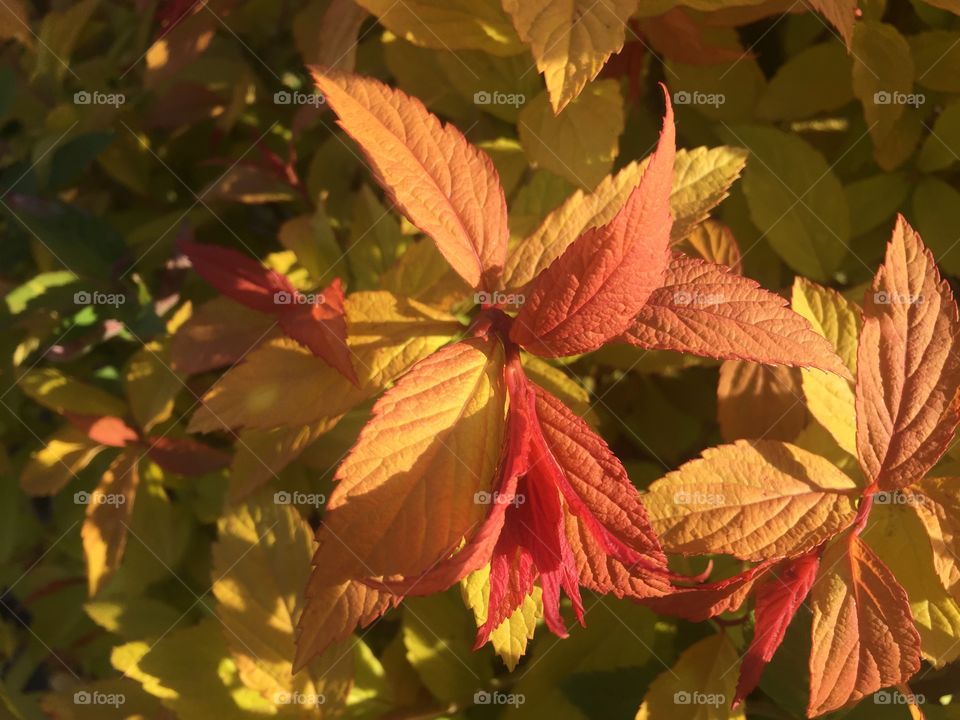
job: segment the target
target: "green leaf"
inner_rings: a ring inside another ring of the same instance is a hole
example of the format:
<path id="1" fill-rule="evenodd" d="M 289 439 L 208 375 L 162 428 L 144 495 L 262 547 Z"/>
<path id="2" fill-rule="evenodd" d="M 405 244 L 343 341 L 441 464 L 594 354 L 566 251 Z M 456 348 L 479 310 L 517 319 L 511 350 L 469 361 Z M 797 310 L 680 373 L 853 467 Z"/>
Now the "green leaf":
<path id="1" fill-rule="evenodd" d="M 853 182 L 844 188 L 850 215 L 851 229 L 851 237 L 857 237 L 877 228 L 891 220 L 907 198 L 911 185 L 909 177 L 903 173 L 882 173 Z"/>
<path id="2" fill-rule="evenodd" d="M 960 274 L 960 193 L 952 185 L 935 177 L 929 176 L 922 178 L 915 188 L 912 200 L 912 218 L 918 231 L 938 262 L 947 273 L 954 275 Z"/>
<path id="3" fill-rule="evenodd" d="M 918 168 L 927 173 L 949 169 L 960 157 L 960 101 L 955 101 L 950 104 L 939 114 L 921 148 L 917 161 Z"/>
<path id="4" fill-rule="evenodd" d="M 790 57 L 777 71 L 771 79 L 757 105 L 757 114 L 764 119 L 775 120 L 798 120 L 841 108 L 853 99 L 849 78 L 852 66 L 850 57 L 842 44 L 835 41 L 829 41 L 805 49 Z"/>
<path id="5" fill-rule="evenodd" d="M 821 154 L 798 136 L 771 128 L 743 127 L 728 130 L 733 142 L 747 148 L 751 154 L 744 173 L 743 188 L 752 221 L 761 230 L 772 247 L 792 269 L 821 282 L 829 282 L 847 254 L 850 235 L 850 214 L 842 186 Z"/>
<path id="6" fill-rule="evenodd" d="M 953 93 L 960 92 L 960 33 L 936 30 L 925 32 L 910 36 L 908 40 L 914 62 L 916 83 L 931 90 Z"/>

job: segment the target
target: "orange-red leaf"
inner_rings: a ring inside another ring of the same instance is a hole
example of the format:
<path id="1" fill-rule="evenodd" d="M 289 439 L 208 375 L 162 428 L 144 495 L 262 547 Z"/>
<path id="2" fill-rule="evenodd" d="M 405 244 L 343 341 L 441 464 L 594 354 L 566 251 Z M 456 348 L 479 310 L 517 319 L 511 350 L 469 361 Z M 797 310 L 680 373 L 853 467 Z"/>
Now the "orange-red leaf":
<path id="1" fill-rule="evenodd" d="M 283 275 L 266 268 L 258 261 L 233 249 L 195 242 L 181 238 L 177 246 L 189 258 L 194 269 L 207 282 L 223 294 L 241 304 L 260 312 L 274 314 L 277 309 L 275 294 L 279 292 L 294 293 L 295 289 Z"/>
<path id="2" fill-rule="evenodd" d="M 163 437 L 145 439 L 148 448 L 147 453 L 162 469 L 184 475 L 200 475 L 214 472 L 227 466 L 231 458 L 228 453 L 208 446 L 188 438 Z"/>
<path id="3" fill-rule="evenodd" d="M 416 99 L 373 79 L 336 71 L 313 68 L 315 83 L 338 116 L 340 125 L 360 146 L 370 163 L 378 181 L 411 222 L 432 238 L 452 267 L 473 287 L 492 291 L 506 259 L 508 233 L 506 204 L 498 173 L 487 155 L 475 147 L 452 125 L 444 125 Z"/>
<path id="4" fill-rule="evenodd" d="M 123 447 L 139 440 L 139 434 L 122 419 L 115 416 L 105 416 L 87 415 L 68 412 L 63 414 L 70 424 L 85 433 L 90 439 L 99 444 L 111 447 Z"/>
<path id="5" fill-rule="evenodd" d="M 850 374 L 827 340 L 816 333 L 805 319 L 790 309 L 786 300 L 762 288 L 754 281 L 734 273 L 724 266 L 677 254 L 672 259 L 662 287 L 653 293 L 624 337 L 627 342 L 644 348 L 671 350 L 724 359 L 738 359 L 764 363 L 818 368 L 846 377 Z"/>
<path id="6" fill-rule="evenodd" d="M 821 572 L 814 583 L 809 604 L 813 612 L 812 645 L 809 667 L 811 685 L 808 715 L 814 717 L 840 708 L 887 687 L 904 683 L 920 668 L 920 637 L 914 625 L 907 594 L 888 567 L 856 534 L 850 534 L 827 549 L 821 561 Z"/>
<path id="7" fill-rule="evenodd" d="M 941 280 L 933 259 L 920 237 L 900 216 L 883 263 L 864 302 L 864 324 L 858 349 L 856 398 L 857 446 L 860 462 L 867 479 L 882 490 L 898 489 L 922 478 L 946 450 L 960 419 L 958 396 L 960 389 L 960 355 L 957 338 L 960 327 L 957 307 L 948 283 Z"/>
<path id="8" fill-rule="evenodd" d="M 819 565 L 819 553 L 815 552 L 783 563 L 758 585 L 755 595 L 755 626 L 753 638 L 741 664 L 740 675 L 734 699 L 735 706 L 752 692 L 759 682 L 763 669 L 770 661 L 780 645 L 793 618 L 812 587 Z"/>
<path id="9" fill-rule="evenodd" d="M 588 230 L 567 248 L 562 255 L 534 280 L 530 296 L 514 322 L 510 338 L 536 354 L 552 357 L 578 354 L 594 350 L 625 331 L 652 293 L 661 285 L 668 262 L 671 224 L 670 200 L 675 152 L 675 132 L 672 106 L 667 95 L 663 127 L 658 144 L 641 179 L 624 206 L 607 225 Z"/>

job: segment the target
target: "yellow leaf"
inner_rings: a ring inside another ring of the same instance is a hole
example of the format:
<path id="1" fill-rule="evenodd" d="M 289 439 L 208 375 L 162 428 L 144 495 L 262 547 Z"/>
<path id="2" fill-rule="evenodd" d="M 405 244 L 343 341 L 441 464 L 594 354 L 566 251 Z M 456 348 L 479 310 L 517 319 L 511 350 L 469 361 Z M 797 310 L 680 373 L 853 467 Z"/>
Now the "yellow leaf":
<path id="1" fill-rule="evenodd" d="M 699 641 L 685 650 L 671 669 L 661 674 L 651 683 L 643 702 L 636 716 L 636 720 L 659 720 L 667 717 L 679 720 L 740 720 L 746 717 L 743 705 L 734 710 L 730 708 L 736 687 L 740 656 L 730 639 L 722 632 Z"/>
<path id="2" fill-rule="evenodd" d="M 135 449 L 123 452 L 115 458 L 92 493 L 79 493 L 74 497 L 86 502 L 87 507 L 81 533 L 84 552 L 86 557 L 89 594 L 93 597 L 119 567 L 125 551 L 134 504 L 140 480 L 139 467 L 140 454 Z"/>
<path id="3" fill-rule="evenodd" d="M 105 448 L 88 438 L 85 433 L 71 426 L 65 426 L 47 439 L 43 448 L 31 454 L 23 469 L 20 479 L 20 487 L 28 494 L 34 496 L 53 495 L 65 486 Z"/>
<path id="4" fill-rule="evenodd" d="M 953 477 L 925 478 L 904 491 L 911 500 L 909 504 L 917 514 L 927 531 L 932 549 L 934 566 L 943 586 L 956 600 L 960 601 L 960 566 L 956 560 L 960 555 L 960 479 Z"/>
<path id="5" fill-rule="evenodd" d="M 518 132 L 525 151 L 531 162 L 565 178 L 584 189 L 591 190 L 608 174 L 619 151 L 619 138 L 624 128 L 624 110 L 619 85 L 615 80 L 604 80 L 591 84 L 583 94 L 558 115 L 553 113 L 545 93 L 540 94 L 525 105 L 518 118 Z"/>
<path id="6" fill-rule="evenodd" d="M 539 385 L 561 399 L 576 414 L 594 426 L 598 424 L 599 418 L 593 408 L 589 391 L 568 374 L 559 368 L 538 357 L 525 353 L 521 357 L 523 366 L 528 376 Z"/>
<path id="7" fill-rule="evenodd" d="M 544 75 L 553 111 L 559 114 L 595 78 L 611 54 L 618 52 L 623 46 L 627 21 L 637 8 L 636 0 L 503 0 L 504 9 L 511 15 L 518 34 L 523 41 L 529 44 L 539 71 Z"/>
<path id="8" fill-rule="evenodd" d="M 533 638 L 538 620 L 543 616 L 542 589 L 536 585 L 532 594 L 525 597 L 522 604 L 499 626 L 490 634 L 490 641 L 495 651 L 502 659 L 508 670 L 512 672 L 525 652 L 529 641 Z M 486 621 L 490 591 L 489 577 L 490 569 L 487 565 L 461 580 L 461 590 L 464 602 L 473 612 L 477 627 L 482 626 Z"/>
<path id="9" fill-rule="evenodd" d="M 616 173 L 603 179 L 591 194 L 579 189 L 549 214 L 534 232 L 514 247 L 507 259 L 503 277 L 503 287 L 521 289 L 555 260 L 586 230 L 608 223 L 621 208 L 640 180 L 650 158 L 631 163 Z M 680 149 L 676 153 L 671 201 L 671 209 L 674 219 L 670 237 L 675 241 L 681 241 L 728 193 L 729 188 L 739 175 L 745 164 L 746 153 L 742 149 L 722 146 L 714 148 L 699 147 L 691 150 Z"/>
<path id="10" fill-rule="evenodd" d="M 907 507 L 907 503 L 922 502 L 926 499 L 922 494 L 904 495 L 893 493 L 878 493 L 876 497 L 863 537 L 884 561 L 906 590 L 915 624 L 920 635 L 922 652 L 925 659 L 938 668 L 960 657 L 960 605 L 945 591 L 934 566 L 930 543 L 924 526 L 913 512 Z"/>
<path id="11" fill-rule="evenodd" d="M 449 308 L 458 302 L 472 296 L 472 291 L 462 278 L 453 271 L 433 242 L 422 240 L 409 245 L 396 264 L 381 276 L 381 286 L 384 290 L 441 308 Z"/>
<path id="12" fill-rule="evenodd" d="M 828 461 L 788 443 L 760 440 L 742 441 L 705 450 L 701 459 L 690 461 L 653 484 L 644 498 L 651 522 L 666 550 L 691 555 L 725 553 L 744 560 L 759 561 L 775 557 L 793 557 L 809 551 L 847 527 L 856 515 L 857 484 Z"/>
<path id="13" fill-rule="evenodd" d="M 521 51 L 522 47 L 507 17 L 497 0 L 405 0 L 398 2 L 391 0 L 356 0 L 357 4 L 378 17 L 381 23 L 394 34 L 418 45 L 443 50 L 475 49 L 498 55 L 513 55 Z"/>
<path id="14" fill-rule="evenodd" d="M 852 375 L 856 377 L 856 358 L 861 322 L 860 311 L 836 291 L 823 287 L 798 276 L 794 283 L 791 302 L 793 310 L 808 320 L 814 330 L 829 341 Z M 857 457 L 856 434 L 855 397 L 853 383 L 837 375 L 816 370 L 802 369 L 802 385 L 808 411 L 833 437 L 842 449 Z"/>
<path id="15" fill-rule="evenodd" d="M 292 662 L 295 652 L 295 629 L 304 605 L 303 593 L 308 579 L 313 546 L 311 530 L 292 505 L 278 504 L 267 494 L 261 502 L 238 505 L 218 522 L 218 540 L 213 547 L 213 593 L 218 602 L 216 612 L 226 631 L 224 636 L 243 683 L 274 704 L 294 704 L 306 711 L 345 697 L 348 691 L 353 657 L 347 648 L 334 647 L 308 667 L 307 671 L 293 675 Z"/>
<path id="16" fill-rule="evenodd" d="M 421 574 L 454 549 L 484 518 L 488 509 L 475 501 L 474 493 L 491 491 L 502 447 L 506 398 L 503 375 L 504 351 L 498 340 L 473 339 L 451 345 L 419 363 L 378 401 L 355 446 L 337 469 L 338 483 L 328 505 L 324 529 L 350 547 L 351 553 L 338 552 L 324 557 L 328 572 L 345 565 L 348 578 Z M 442 518 L 442 522 L 424 522 L 423 508 L 429 508 L 432 517 Z"/>
<path id="17" fill-rule="evenodd" d="M 741 251 L 729 227 L 718 221 L 709 219 L 694 228 L 692 232 L 682 241 L 679 247 L 683 251 L 695 254 L 710 262 L 730 267 L 737 272 L 741 272 Z"/>
<path id="18" fill-rule="evenodd" d="M 59 414 L 63 414 L 67 412 L 90 415 L 99 415 L 122 416 L 126 413 L 126 406 L 122 400 L 106 392 L 71 378 L 54 368 L 39 368 L 30 370 L 21 377 L 18 382 L 20 389 L 34 401 Z"/>
<path id="19" fill-rule="evenodd" d="M 130 358 L 124 371 L 124 386 L 132 415 L 138 426 L 146 433 L 159 424 L 169 419 L 173 413 L 175 397 L 185 387 L 183 381 L 170 367 L 169 350 L 166 343 L 152 342 L 142 348 Z"/>

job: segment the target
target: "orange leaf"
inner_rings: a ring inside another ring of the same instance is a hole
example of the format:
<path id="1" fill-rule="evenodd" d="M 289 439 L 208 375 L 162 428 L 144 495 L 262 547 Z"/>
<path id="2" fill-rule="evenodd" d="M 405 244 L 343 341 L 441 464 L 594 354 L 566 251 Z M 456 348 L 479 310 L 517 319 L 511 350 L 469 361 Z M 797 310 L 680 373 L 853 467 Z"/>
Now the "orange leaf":
<path id="1" fill-rule="evenodd" d="M 762 288 L 754 281 L 736 274 L 723 266 L 676 254 L 668 268 L 663 286 L 653 293 L 624 337 L 627 342 L 648 349 L 664 349 L 723 359 L 738 359 L 771 364 L 818 368 L 849 378 L 850 373 L 827 340 L 816 333 L 805 319 L 790 309 L 786 300 Z"/>
<path id="2" fill-rule="evenodd" d="M 579 354 L 597 349 L 612 338 L 624 332 L 650 296 L 662 283 L 669 258 L 671 220 L 670 199 L 675 151 L 675 132 L 672 107 L 665 90 L 666 112 L 658 146 L 638 184 L 623 207 L 607 225 L 588 230 L 567 248 L 564 253 L 534 280 L 530 297 L 517 316 L 511 331 L 511 339 L 536 354 L 551 357 Z"/>
<path id="3" fill-rule="evenodd" d="M 814 717 L 840 708 L 889 686 L 905 683 L 920 667 L 920 638 L 913 622 L 907 595 L 890 570 L 856 534 L 850 534 L 827 549 L 821 561 L 822 570 L 814 584 L 809 601 L 813 614 L 811 653 L 809 663 L 811 683 L 808 716 Z"/>
<path id="4" fill-rule="evenodd" d="M 960 389 L 960 354 L 957 342 L 960 325 L 957 307 L 948 284 L 940 279 L 933 257 L 901 215 L 887 248 L 886 257 L 864 302 L 864 324 L 858 349 L 856 397 L 857 449 L 865 476 L 881 490 L 896 490 L 922 478 L 944 453 L 960 420 L 958 393 Z"/>
<path id="5" fill-rule="evenodd" d="M 373 79 L 336 71 L 312 68 L 316 84 L 338 116 L 340 125 L 360 146 L 370 163 L 378 181 L 413 224 L 433 239 L 448 262 L 472 287 L 493 291 L 506 258 L 508 233 L 506 204 L 498 173 L 487 155 L 475 147 L 452 125 L 444 125 L 418 100 Z"/>

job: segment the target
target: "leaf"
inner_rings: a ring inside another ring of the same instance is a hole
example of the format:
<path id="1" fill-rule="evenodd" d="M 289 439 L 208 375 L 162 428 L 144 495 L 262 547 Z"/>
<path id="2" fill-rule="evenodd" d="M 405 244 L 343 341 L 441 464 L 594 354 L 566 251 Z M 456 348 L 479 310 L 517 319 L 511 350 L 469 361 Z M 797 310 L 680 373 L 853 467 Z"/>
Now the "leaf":
<path id="1" fill-rule="evenodd" d="M 741 251 L 729 227 L 715 220 L 708 219 L 695 227 L 691 232 L 679 245 L 679 249 L 686 254 L 691 254 L 709 262 L 729 267 L 731 271 L 740 274 L 742 270 L 741 265 Z"/>
<path id="2" fill-rule="evenodd" d="M 811 0 L 811 6 L 828 20 L 839 32 L 845 44 L 850 47 L 853 41 L 855 29 L 855 21 L 859 15 L 856 0 Z"/>
<path id="3" fill-rule="evenodd" d="M 931 30 L 913 35 L 908 39 L 918 84 L 931 90 L 953 93 L 960 92 L 960 76 L 957 71 L 960 66 L 960 47 L 957 43 L 960 38 L 960 33 L 941 30 Z"/>
<path id="4" fill-rule="evenodd" d="M 241 360 L 261 342 L 281 335 L 275 320 L 241 306 L 225 297 L 217 297 L 195 309 L 192 315 L 173 335 L 170 345 L 170 367 L 176 372 L 187 376 L 234 364 Z"/>
<path id="5" fill-rule="evenodd" d="M 919 634 L 923 658 L 938 669 L 960 657 L 960 605 L 947 593 L 936 572 L 931 546 L 925 526 L 907 505 L 926 502 L 926 497 L 919 493 L 904 496 L 892 493 L 883 493 L 875 496 L 864 538 L 899 580 L 907 594 L 915 626 Z"/>
<path id="6" fill-rule="evenodd" d="M 538 385 L 557 397 L 579 417 L 584 419 L 587 423 L 596 426 L 600 422 L 594 410 L 589 391 L 573 377 L 563 370 L 536 356 L 523 354 L 521 360 L 525 374 Z"/>
<path id="7" fill-rule="evenodd" d="M 392 216 L 380 203 L 369 186 L 363 184 L 355 196 L 352 222 L 347 254 L 349 260 L 352 276 L 357 281 L 352 290 L 369 290 L 376 289 L 383 273 L 393 266 L 397 258 L 403 250 L 404 240 L 401 231 L 399 220 Z"/>
<path id="8" fill-rule="evenodd" d="M 729 707 L 735 691 L 736 677 L 735 669 L 739 663 L 738 653 L 730 639 L 723 633 L 718 633 L 701 640 L 686 649 L 671 669 L 661 674 L 652 682 L 636 715 L 636 720 L 657 720 L 663 717 L 677 718 L 681 720 L 743 720 L 746 716 L 742 708 L 734 710 Z"/>
<path id="9" fill-rule="evenodd" d="M 878 228 L 891 219 L 907 198 L 912 184 L 905 173 L 882 173 L 848 184 L 845 188 L 851 219 L 851 236 L 856 237 Z"/>
<path id="10" fill-rule="evenodd" d="M 777 70 L 764 91 L 757 106 L 757 115 L 768 120 L 798 120 L 840 109 L 853 99 L 850 81 L 851 59 L 843 45 L 831 40 L 801 50 L 787 59 Z"/>
<path id="11" fill-rule="evenodd" d="M 217 600 L 216 613 L 224 628 L 224 637 L 244 684 L 275 704 L 281 704 L 283 696 L 302 695 L 308 707 L 346 697 L 352 668 L 352 654 L 336 647 L 310 666 L 307 672 L 292 675 L 292 661 L 295 651 L 295 629 L 304 605 L 303 590 L 308 580 L 312 546 L 312 533 L 293 506 L 269 502 L 264 498 L 260 501 L 237 506 L 219 519 L 217 541 L 213 544 L 212 591 Z"/>
<path id="12" fill-rule="evenodd" d="M 957 520 L 960 516 L 960 482 L 955 478 L 925 478 L 906 490 L 909 506 L 917 513 L 927 532 L 932 552 L 934 567 L 943 587 L 960 603 L 960 567 L 957 563 L 957 558 L 960 551 L 960 524 Z"/>
<path id="13" fill-rule="evenodd" d="M 814 331 L 819 335 L 827 339 L 850 373 L 856 374 L 856 356 L 861 322 L 859 310 L 835 291 L 798 277 L 794 282 L 791 301 L 794 311 L 809 321 Z M 830 434 L 841 448 L 853 456 L 857 456 L 855 406 L 855 392 L 853 383 L 839 375 L 802 370 L 802 385 L 808 411 Z"/>
<path id="14" fill-rule="evenodd" d="M 738 610 L 747 598 L 757 581 L 763 577 L 773 564 L 771 560 L 720 580 L 687 587 L 679 587 L 672 593 L 663 597 L 646 599 L 643 603 L 659 614 L 680 617 L 693 622 L 701 622 L 724 613 Z"/>
<path id="15" fill-rule="evenodd" d="M 938 264 L 947 274 L 954 275 L 960 272 L 960 251 L 956 247 L 957 236 L 956 229 L 960 220 L 960 195 L 954 187 L 936 177 L 928 176 L 921 179 L 915 186 L 912 201 L 912 216 L 915 220 L 915 225 Z"/>
<path id="16" fill-rule="evenodd" d="M 744 174 L 743 187 L 752 221 L 774 249 L 792 269 L 819 282 L 828 282 L 846 257 L 849 237 L 850 215 L 841 184 L 821 154 L 797 135 L 770 128 L 731 129 L 732 136 L 751 152 L 751 156 Z"/>
<path id="17" fill-rule="evenodd" d="M 89 439 L 85 432 L 71 426 L 65 426 L 48 438 L 42 448 L 32 453 L 24 467 L 20 477 L 20 486 L 29 496 L 43 496 L 56 494 L 82 471 L 105 447 Z"/>
<path id="18" fill-rule="evenodd" d="M 856 401 L 858 455 L 867 480 L 881 490 L 896 490 L 922 478 L 944 453 L 960 420 L 958 393 L 960 389 L 960 359 L 956 340 L 960 327 L 957 307 L 948 283 L 941 280 L 930 253 L 919 237 L 900 215 L 884 260 L 864 301 L 864 322 L 858 353 Z"/>
<path id="19" fill-rule="evenodd" d="M 603 80 L 592 84 L 560 114 L 555 115 L 550 106 L 546 93 L 540 93 L 525 105 L 518 118 L 518 133 L 527 156 L 533 164 L 552 172 L 587 190 L 593 189 L 608 174 L 619 151 L 619 138 L 624 128 L 624 116 L 623 101 L 618 83 L 612 80 Z"/>
<path id="20" fill-rule="evenodd" d="M 53 368 L 34 368 L 23 374 L 18 381 L 18 385 L 23 393 L 39 404 L 58 414 L 73 413 L 84 415 L 122 416 L 126 414 L 126 407 L 122 400 L 100 389 L 74 379 Z"/>
<path id="21" fill-rule="evenodd" d="M 895 26 L 870 20 L 857 22 L 853 32 L 851 50 L 853 58 L 853 91 L 863 105 L 865 119 L 875 145 L 879 145 L 897 129 L 897 122 L 907 107 L 906 98 L 913 88 L 914 64 L 908 43 Z"/>
<path id="22" fill-rule="evenodd" d="M 145 442 L 148 456 L 160 467 L 169 472 L 185 475 L 203 475 L 215 472 L 227 466 L 231 461 L 228 453 L 208 446 L 187 437 L 176 437 L 162 436 L 155 438 L 147 438 Z"/>
<path id="23" fill-rule="evenodd" d="M 375 404 L 370 422 L 362 430 L 359 439 L 337 470 L 337 485 L 329 501 L 324 529 L 352 548 L 349 556 L 324 559 L 329 565 L 348 566 L 355 577 L 403 575 L 415 577 L 446 556 L 477 528 L 487 513 L 485 505 L 476 503 L 474 493 L 491 491 L 503 441 L 506 394 L 503 379 L 503 350 L 498 341 L 467 340 L 447 347 L 419 363 Z M 442 522 L 424 522 L 420 509 L 425 507 Z"/>
<path id="24" fill-rule="evenodd" d="M 726 359 L 739 359 L 764 363 L 815 368 L 847 377 L 849 372 L 826 341 L 816 335 L 805 320 L 790 309 L 783 298 L 763 289 L 755 281 L 730 272 L 728 268 L 678 254 L 670 262 L 662 287 L 653 292 L 624 336 L 624 340 L 642 348 L 671 350 Z"/>
<path id="25" fill-rule="evenodd" d="M 828 547 L 821 561 L 822 571 L 814 583 L 809 602 L 813 614 L 812 631 L 812 647 L 809 664 L 811 683 L 808 716 L 813 717 L 838 709 L 886 687 L 905 683 L 920 668 L 920 638 L 913 624 L 906 593 L 890 570 L 856 534 L 850 534 Z"/>
<path id="26" fill-rule="evenodd" d="M 717 394 L 717 411 L 721 434 L 725 442 L 732 442 L 739 439 L 765 439 L 787 441 L 793 441 L 808 423 L 808 415 L 804 404 L 798 369 L 781 366 L 767 366 L 736 360 L 728 360 L 720 366 Z"/>
<path id="27" fill-rule="evenodd" d="M 182 238 L 178 242 L 178 249 L 188 257 L 194 269 L 206 282 L 231 299 L 255 311 L 273 315 L 279 311 L 278 294 L 293 295 L 297 291 L 284 276 L 263 266 L 259 261 L 241 252 L 222 246 L 198 243 Z"/>
<path id="28" fill-rule="evenodd" d="M 461 702 L 471 699 L 477 689 L 488 685 L 493 676 L 488 659 L 472 651 L 475 630 L 457 592 L 453 591 L 424 597 L 411 598 L 405 601 L 402 634 L 407 658 L 432 696 L 443 702 Z"/>
<path id="29" fill-rule="evenodd" d="M 825 459 L 787 443 L 761 440 L 742 441 L 705 450 L 701 458 L 688 462 L 652 485 L 644 499 L 654 527 L 666 551 L 692 555 L 723 553 L 745 560 L 758 561 L 804 554 L 846 528 L 856 516 L 856 499 L 860 491 L 854 482 Z"/>
<path id="30" fill-rule="evenodd" d="M 26 0 L 7 0 L 4 5 L 0 6 L 0 38 L 7 39 L 16 39 L 27 47 L 33 47 L 33 35 L 30 29 Z"/>
<path id="31" fill-rule="evenodd" d="M 812 587 L 819 565 L 819 555 L 815 552 L 783 563 L 755 588 L 755 629 L 750 645 L 742 660 L 740 674 L 733 704 L 738 704 L 756 688 L 764 668 L 770 661 L 783 640 L 790 623 Z"/>
<path id="32" fill-rule="evenodd" d="M 654 156 L 625 205 L 608 224 L 585 232 L 552 264 L 538 276 L 511 330 L 511 338 L 536 354 L 555 357 L 576 354 L 597 349 L 611 338 L 623 332 L 654 290 L 661 284 L 667 263 L 670 225 L 669 202 L 675 145 L 673 112 L 668 99 L 663 128 Z"/>
<path id="33" fill-rule="evenodd" d="M 140 480 L 139 469 L 140 456 L 135 450 L 119 454 L 104 474 L 93 493 L 83 493 L 87 499 L 85 518 L 81 531 L 83 549 L 86 557 L 88 586 L 90 596 L 96 595 L 106 582 L 119 567 L 125 551 L 135 499 Z"/>
<path id="34" fill-rule="evenodd" d="M 170 356 L 168 347 L 158 342 L 152 342 L 139 349 L 128 361 L 124 370 L 124 388 L 130 408 L 130 412 L 137 424 L 144 432 L 148 432 L 158 424 L 166 421 L 172 416 L 176 397 L 184 387 L 184 382 L 170 367 Z"/>
<path id="35" fill-rule="evenodd" d="M 317 86 L 338 116 L 340 125 L 360 146 L 371 165 L 376 178 L 392 200 L 416 227 L 432 238 L 453 268 L 473 287 L 492 290 L 505 262 L 508 237 L 506 204 L 499 177 L 488 156 L 476 148 L 452 125 L 444 125 L 418 101 L 373 79 L 332 71 L 327 73 L 315 68 L 313 72 Z"/>
<path id="36" fill-rule="evenodd" d="M 510 673 L 515 669 L 520 659 L 525 653 L 529 641 L 533 639 L 538 620 L 543 617 L 542 590 L 535 586 L 533 594 L 525 597 L 521 606 L 499 626 L 493 630 L 490 636 L 490 642 L 495 652 L 499 655 Z M 490 575 L 488 564 L 461 580 L 461 590 L 464 602 L 473 612 L 477 627 L 481 627 L 485 624 L 489 605 Z"/>
<path id="37" fill-rule="evenodd" d="M 952 167 L 960 155 L 960 102 L 954 101 L 947 105 L 936 118 L 928 135 L 924 141 L 917 159 L 918 168 L 925 173 L 931 173 Z"/>
<path id="38" fill-rule="evenodd" d="M 587 0 L 535 1 L 504 0 L 504 8 L 511 16 L 518 34 L 523 41 L 529 44 L 539 70 L 544 76 L 554 112 L 558 114 L 595 78 L 611 54 L 618 52 L 623 46 L 627 21 L 636 9 L 636 3 L 631 0 L 602 0 L 595 4 Z"/>
<path id="39" fill-rule="evenodd" d="M 441 308 L 450 308 L 470 295 L 470 288 L 460 276 L 455 273 L 434 244 L 427 239 L 409 245 L 397 263 L 381 276 L 380 285 L 383 290 Z"/>
<path id="40" fill-rule="evenodd" d="M 385 27 L 398 36 L 417 45 L 444 50 L 475 49 L 498 55 L 508 56 L 520 52 L 522 47 L 507 17 L 496 0 L 404 0 L 400 4 L 388 0 L 357 0 L 358 4 L 376 16 Z"/>
<path id="41" fill-rule="evenodd" d="M 535 232 L 519 243 L 509 254 L 504 272 L 503 286 L 520 290 L 544 270 L 588 229 L 608 224 L 623 206 L 638 183 L 650 160 L 646 158 L 641 161 L 634 161 L 615 174 L 604 178 L 591 194 L 579 189 L 548 215 Z M 739 175 L 746 161 L 746 153 L 739 148 L 725 147 L 710 148 L 699 147 L 691 150 L 681 149 L 676 152 L 670 202 L 674 221 L 671 231 L 671 240 L 679 241 L 686 237 L 728 193 L 729 188 Z"/>

